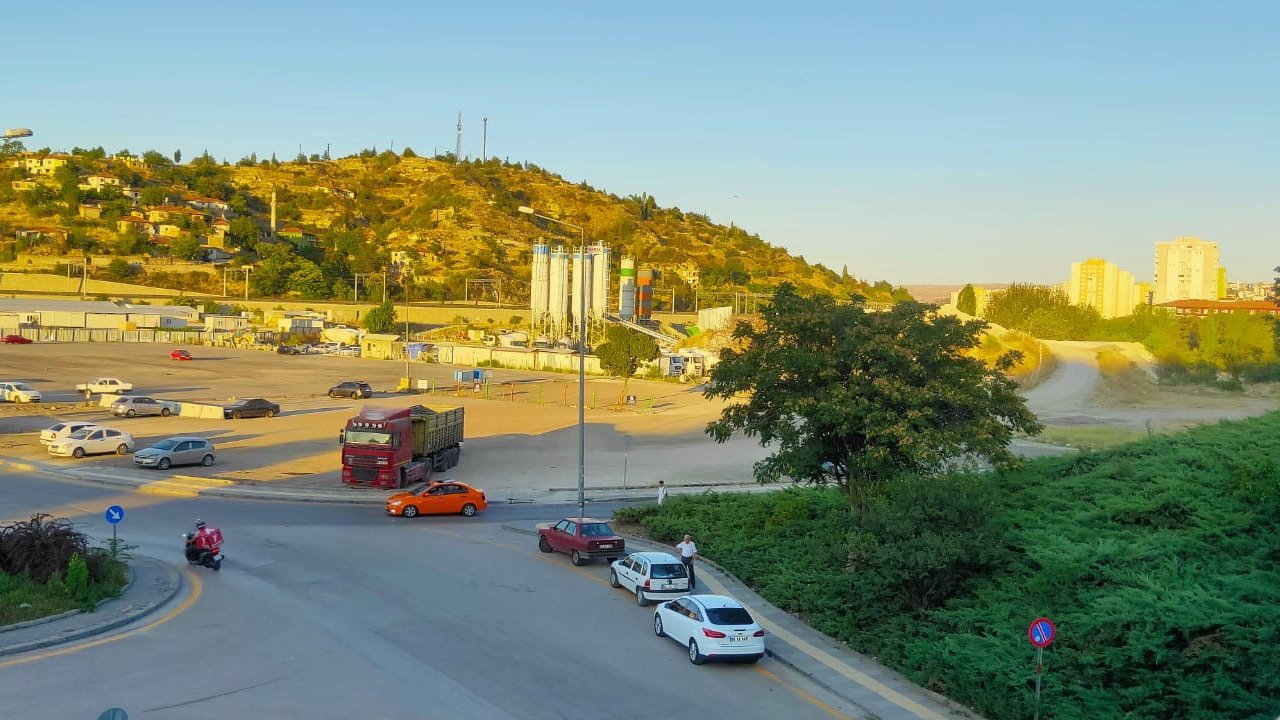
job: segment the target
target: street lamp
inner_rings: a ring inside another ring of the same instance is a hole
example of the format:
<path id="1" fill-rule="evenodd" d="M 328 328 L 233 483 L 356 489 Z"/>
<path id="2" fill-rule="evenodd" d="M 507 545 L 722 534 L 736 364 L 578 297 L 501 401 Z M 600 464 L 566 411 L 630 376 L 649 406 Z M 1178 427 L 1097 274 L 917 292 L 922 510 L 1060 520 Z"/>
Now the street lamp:
<path id="1" fill-rule="evenodd" d="M 29 128 L 12 128 L 4 131 L 3 136 L 3 140 L 10 140 L 27 137 L 31 137 L 33 133 Z"/>
<path id="2" fill-rule="evenodd" d="M 578 492 L 579 520 L 585 513 L 585 364 L 587 324 L 586 317 L 586 261 L 585 232 L 582 227 L 537 213 L 532 207 L 521 206 L 517 209 L 520 213 L 528 215 L 575 230 L 579 233 L 580 276 L 579 281 L 579 330 L 578 334 L 579 368 L 578 431 L 579 440 L 578 467 Z"/>

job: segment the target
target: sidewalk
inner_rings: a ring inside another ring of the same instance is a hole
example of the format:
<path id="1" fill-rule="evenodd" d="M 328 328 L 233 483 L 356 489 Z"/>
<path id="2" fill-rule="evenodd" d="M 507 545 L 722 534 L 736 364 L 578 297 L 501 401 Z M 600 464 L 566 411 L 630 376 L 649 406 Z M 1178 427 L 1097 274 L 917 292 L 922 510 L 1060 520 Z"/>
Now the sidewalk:
<path id="1" fill-rule="evenodd" d="M 962 718 L 981 720 L 980 716 L 948 699 L 914 684 L 896 672 L 826 636 L 794 617 L 770 604 L 715 563 L 700 556 L 698 579 L 711 592 L 734 597 L 744 604 L 770 636 L 767 645 L 768 655 L 860 708 L 870 718 L 881 720 L 952 720 Z M 675 549 L 646 539 L 624 536 L 630 547 L 675 553 Z M 529 521 L 502 524 L 505 530 L 536 536 L 536 522 Z"/>
<path id="2" fill-rule="evenodd" d="M 92 612 L 88 613 L 77 610 L 46 618 L 0 627 L 0 656 L 15 655 L 100 635 L 136 622 L 170 601 L 179 591 L 183 584 L 180 572 L 172 566 L 152 558 L 139 556 L 130 563 L 130 582 L 118 598 L 105 601 Z"/>

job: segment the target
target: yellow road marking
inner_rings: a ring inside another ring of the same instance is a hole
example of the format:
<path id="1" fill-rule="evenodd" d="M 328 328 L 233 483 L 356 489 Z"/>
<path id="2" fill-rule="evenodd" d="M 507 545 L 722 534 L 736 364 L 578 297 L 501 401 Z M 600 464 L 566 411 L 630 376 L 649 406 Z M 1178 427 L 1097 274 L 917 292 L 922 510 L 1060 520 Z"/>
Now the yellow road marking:
<path id="1" fill-rule="evenodd" d="M 192 584 L 192 593 L 172 610 L 152 623 L 121 633 L 99 638 L 78 644 L 49 650 L 0 662 L 0 669 L 14 666 L 23 665 L 54 657 L 70 654 L 116 642 L 156 628 L 168 622 L 183 613 L 196 603 L 202 594 L 202 583 L 197 575 L 188 570 L 182 572 Z"/>
<path id="2" fill-rule="evenodd" d="M 843 720 L 847 720 L 850 716 L 844 714 L 798 686 L 786 681 L 762 666 L 755 665 L 754 669 L 770 680 L 789 689 L 804 700 L 822 710 L 831 716 Z"/>
<path id="3" fill-rule="evenodd" d="M 892 703 L 927 720 L 949 720 L 948 717 L 930 709 L 862 672 L 849 667 L 830 654 L 771 622 L 767 621 L 758 614 L 753 613 L 759 625 L 767 631 L 800 650 L 807 655 L 852 681 L 871 690 Z M 708 574 L 705 581 L 719 594 L 728 594 L 727 589 L 714 578 Z"/>
<path id="4" fill-rule="evenodd" d="M 71 517 L 93 514 L 102 515 L 110 505 L 120 505 L 128 509 L 165 502 L 168 498 L 158 497 L 142 498 L 132 492 L 76 501 L 62 505 L 33 508 L 11 518 L 0 518 L 0 524 L 5 524 L 28 520 L 33 514 L 44 513 L 56 518 Z"/>
<path id="5" fill-rule="evenodd" d="M 193 476 L 176 475 L 155 481 L 138 486 L 137 492 L 142 494 L 175 497 L 197 497 L 202 490 L 217 488 L 233 485 L 233 481 L 216 478 L 202 478 Z"/>

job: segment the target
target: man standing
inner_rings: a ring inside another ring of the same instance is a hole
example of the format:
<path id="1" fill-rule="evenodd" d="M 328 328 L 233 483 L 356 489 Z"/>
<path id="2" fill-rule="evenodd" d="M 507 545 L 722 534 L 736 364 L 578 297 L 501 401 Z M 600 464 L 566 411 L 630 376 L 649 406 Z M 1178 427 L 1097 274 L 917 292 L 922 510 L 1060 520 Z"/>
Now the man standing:
<path id="1" fill-rule="evenodd" d="M 658 491 L 657 504 L 662 505 L 666 499 L 668 491 L 663 481 L 659 479 L 658 484 Z"/>
<path id="2" fill-rule="evenodd" d="M 685 567 L 689 582 L 689 591 L 696 589 L 696 580 L 694 567 L 694 563 L 697 553 L 697 548 L 692 540 L 691 535 L 687 534 L 683 537 L 683 541 L 676 546 L 680 554 L 681 561 Z"/>

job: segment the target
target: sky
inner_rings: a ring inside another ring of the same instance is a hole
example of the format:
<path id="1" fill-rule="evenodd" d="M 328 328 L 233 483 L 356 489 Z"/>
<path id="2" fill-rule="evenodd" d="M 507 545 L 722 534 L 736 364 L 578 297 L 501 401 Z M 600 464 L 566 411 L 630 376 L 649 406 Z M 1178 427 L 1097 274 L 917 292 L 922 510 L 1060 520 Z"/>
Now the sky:
<path id="1" fill-rule="evenodd" d="M 1153 275 L 1154 243 L 1187 234 L 1218 242 L 1231 280 L 1266 280 L 1280 260 L 1280 42 L 1280 3 L 1268 2 L 690 2 L 359 2 L 83 3 L 48 0 L 7 6 L 0 49 L 0 126 L 32 128 L 28 147 L 181 150 L 187 159 L 207 150 L 218 159 L 311 153 L 411 147 L 421 154 L 454 149 L 457 112 L 464 114 L 464 156 L 482 154 L 482 117 L 488 117 L 488 154 L 539 166 L 620 195 L 650 193 L 662 206 L 702 212 L 838 271 L 897 284 L 1066 280 L 1072 261 L 1103 256 L 1145 280 Z"/>

